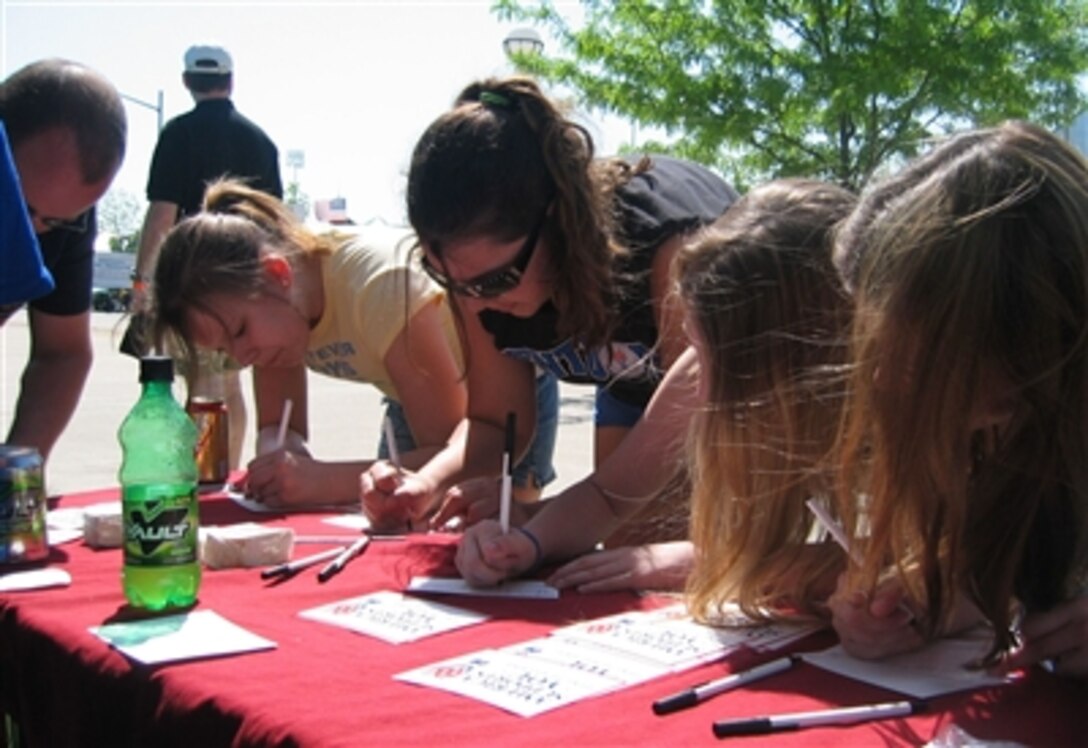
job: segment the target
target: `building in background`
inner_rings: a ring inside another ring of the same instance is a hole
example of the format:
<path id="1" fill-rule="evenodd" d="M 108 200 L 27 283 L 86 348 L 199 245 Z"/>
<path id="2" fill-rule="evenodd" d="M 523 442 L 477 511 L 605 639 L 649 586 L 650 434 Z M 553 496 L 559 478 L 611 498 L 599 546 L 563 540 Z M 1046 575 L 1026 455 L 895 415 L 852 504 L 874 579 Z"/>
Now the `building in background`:
<path id="1" fill-rule="evenodd" d="M 127 310 L 131 296 L 130 291 L 136 255 L 132 253 L 96 251 L 93 263 L 93 308 L 98 311 L 121 312 Z"/>
<path id="2" fill-rule="evenodd" d="M 328 199 L 319 199 L 314 201 L 314 214 L 317 221 L 337 226 L 348 225 L 355 225 L 355 221 L 348 217 L 345 197 L 335 197 Z"/>

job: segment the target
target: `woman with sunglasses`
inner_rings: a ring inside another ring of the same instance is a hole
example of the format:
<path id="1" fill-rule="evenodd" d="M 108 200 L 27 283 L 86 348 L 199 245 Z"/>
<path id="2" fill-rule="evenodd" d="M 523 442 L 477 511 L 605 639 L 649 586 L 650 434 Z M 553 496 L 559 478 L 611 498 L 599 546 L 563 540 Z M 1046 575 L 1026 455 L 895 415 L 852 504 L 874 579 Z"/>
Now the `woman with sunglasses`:
<path id="1" fill-rule="evenodd" d="M 363 477 L 364 507 L 372 519 L 397 524 L 429 515 L 453 485 L 468 478 L 499 474 L 507 412 L 516 414 L 517 444 L 522 450 L 534 433 L 533 369 L 551 372 L 561 380 L 597 386 L 595 456 L 598 463 L 612 452 L 639 418 L 668 366 L 687 345 L 669 295 L 669 261 L 692 232 L 720 216 L 738 196 L 730 186 L 703 167 L 665 157 L 595 160 L 593 140 L 584 127 L 565 117 L 530 78 L 478 81 L 462 91 L 453 108 L 429 126 L 414 150 L 408 182 L 408 215 L 419 239 L 425 270 L 451 293 L 464 345 L 469 412 L 448 446 L 415 473 L 401 474 L 378 462 Z"/>
<path id="2" fill-rule="evenodd" d="M 385 394 L 398 448 L 406 466 L 421 466 L 445 442 L 465 412 L 465 394 L 454 325 L 444 293 L 408 261 L 409 232 L 382 229 L 355 235 L 310 232 L 279 200 L 235 181 L 222 181 L 209 186 L 202 211 L 173 227 L 163 243 L 154 276 L 154 312 L 157 334 L 173 333 L 190 355 L 198 348 L 224 351 L 244 366 L 252 366 L 258 429 L 257 457 L 248 465 L 246 488 L 249 495 L 272 506 L 301 507 L 309 504 L 358 503 L 359 477 L 370 461 L 329 462 L 312 458 L 307 447 L 306 368 L 340 379 L 371 383 Z M 293 402 L 285 443 L 278 443 L 278 426 L 287 398 Z M 388 453 L 383 434 L 379 453 Z"/>

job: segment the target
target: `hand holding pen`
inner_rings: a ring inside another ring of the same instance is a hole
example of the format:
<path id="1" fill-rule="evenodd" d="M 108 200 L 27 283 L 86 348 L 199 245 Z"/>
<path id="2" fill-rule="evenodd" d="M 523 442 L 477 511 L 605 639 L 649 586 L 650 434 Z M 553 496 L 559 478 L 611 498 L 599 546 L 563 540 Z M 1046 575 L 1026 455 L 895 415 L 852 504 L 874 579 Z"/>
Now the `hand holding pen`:
<path id="1" fill-rule="evenodd" d="M 431 493 L 413 474 L 403 468 L 396 440 L 396 435 L 391 421 L 387 416 L 383 421 L 384 443 L 389 455 L 389 461 L 378 460 L 360 475 L 359 489 L 361 505 L 364 513 L 370 520 L 372 532 L 377 535 L 400 534 L 413 531 L 412 520 L 414 507 L 428 500 Z"/>
<path id="2" fill-rule="evenodd" d="M 868 659 L 883 657 L 915 649 L 923 644 L 913 612 L 909 606 L 905 591 L 896 580 L 888 580 L 870 595 L 844 589 L 841 576 L 838 587 L 827 602 L 832 612 L 832 623 L 844 648 L 852 655 Z M 815 498 L 805 502 L 818 521 L 855 564 L 861 564 L 862 558 L 840 525 Z"/>
<path id="3" fill-rule="evenodd" d="M 385 446 L 388 451 L 391 463 L 399 474 L 403 474 L 403 468 L 400 457 L 395 431 L 390 417 L 386 415 L 383 420 L 383 431 L 385 439 Z"/>
<path id="4" fill-rule="evenodd" d="M 290 420 L 293 408 L 293 399 L 287 398 L 284 402 L 277 433 L 276 446 L 277 449 L 284 449 L 287 432 L 290 424 Z"/>
<path id="5" fill-rule="evenodd" d="M 504 447 L 500 488 L 500 524 L 503 534 L 508 533 L 510 529 L 510 516 L 512 496 L 512 475 L 516 435 L 516 413 L 508 412 L 506 417 Z"/>

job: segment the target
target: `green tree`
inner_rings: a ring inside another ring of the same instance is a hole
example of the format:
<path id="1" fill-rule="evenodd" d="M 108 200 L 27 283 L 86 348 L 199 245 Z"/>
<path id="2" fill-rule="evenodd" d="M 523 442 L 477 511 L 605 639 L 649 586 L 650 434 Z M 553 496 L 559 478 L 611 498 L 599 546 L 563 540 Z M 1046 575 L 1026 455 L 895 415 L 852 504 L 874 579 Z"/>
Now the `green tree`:
<path id="1" fill-rule="evenodd" d="M 1077 0 L 583 0 L 581 22 L 568 22 L 569 8 L 557 9 L 553 3 L 498 0 L 492 8 L 504 20 L 530 21 L 548 29 L 561 48 L 559 56 L 519 56 L 518 63 L 541 79 L 576 90 L 583 104 L 663 129 L 672 143 L 653 145 L 718 167 L 739 183 L 777 176 L 817 176 L 857 189 L 879 166 L 913 155 L 926 139 L 957 128 L 994 124 L 1007 118 L 1023 118 L 1054 128 L 1067 125 L 1086 104 L 1076 79 L 1088 66 L 1087 1 Z"/>
<path id="2" fill-rule="evenodd" d="M 131 191 L 120 188 L 113 188 L 106 193 L 97 205 L 96 213 L 99 232 L 109 235 L 110 250 L 116 252 L 133 253 L 137 252 L 145 207 L 143 200 Z"/>

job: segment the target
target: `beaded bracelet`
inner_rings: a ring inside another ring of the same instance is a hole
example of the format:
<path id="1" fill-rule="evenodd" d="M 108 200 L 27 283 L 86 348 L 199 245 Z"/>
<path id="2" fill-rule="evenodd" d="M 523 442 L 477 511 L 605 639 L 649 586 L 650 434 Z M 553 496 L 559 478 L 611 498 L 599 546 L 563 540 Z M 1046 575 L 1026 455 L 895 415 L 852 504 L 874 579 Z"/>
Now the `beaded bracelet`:
<path id="1" fill-rule="evenodd" d="M 543 560 L 543 554 L 541 545 L 538 538 L 532 532 L 525 528 L 520 526 L 516 526 L 512 529 L 520 533 L 528 539 L 533 545 L 535 552 L 534 560 L 530 566 L 525 570 L 524 574 L 529 574 L 539 568 Z"/>

